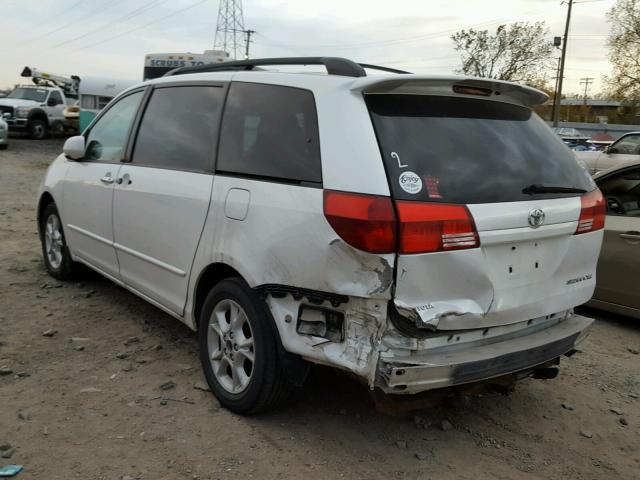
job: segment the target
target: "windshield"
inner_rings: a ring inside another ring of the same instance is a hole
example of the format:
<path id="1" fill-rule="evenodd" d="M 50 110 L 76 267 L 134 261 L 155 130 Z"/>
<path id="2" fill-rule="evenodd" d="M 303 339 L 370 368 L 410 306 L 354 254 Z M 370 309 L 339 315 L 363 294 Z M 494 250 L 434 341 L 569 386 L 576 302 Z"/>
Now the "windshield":
<path id="1" fill-rule="evenodd" d="M 47 90 L 34 88 L 17 88 L 8 95 L 8 98 L 12 98 L 29 100 L 41 103 L 45 101 L 47 96 Z"/>
<path id="2" fill-rule="evenodd" d="M 366 97 L 386 167 L 392 192 L 395 198 L 436 202 L 469 204 L 505 202 L 573 196 L 578 194 L 537 190 L 533 194 L 529 186 L 560 187 L 590 191 L 596 187 L 587 171 L 579 165 L 572 153 L 543 121 L 528 108 L 501 102 L 439 96 L 378 94 Z"/>

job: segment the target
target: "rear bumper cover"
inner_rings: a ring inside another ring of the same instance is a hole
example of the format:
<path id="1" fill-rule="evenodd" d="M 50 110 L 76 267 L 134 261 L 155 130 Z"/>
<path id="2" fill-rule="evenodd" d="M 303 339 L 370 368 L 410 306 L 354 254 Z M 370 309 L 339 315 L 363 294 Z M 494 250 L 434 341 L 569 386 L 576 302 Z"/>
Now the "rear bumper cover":
<path id="1" fill-rule="evenodd" d="M 478 341 L 433 349 L 425 353 L 415 352 L 409 356 L 381 356 L 378 368 L 378 386 L 388 393 L 403 394 L 417 393 L 426 390 L 481 381 L 504 375 L 528 370 L 557 358 L 572 350 L 585 338 L 593 323 L 593 319 L 573 314 L 564 319 L 553 323 L 545 328 L 526 328 L 513 335 L 493 338 L 488 341 Z"/>

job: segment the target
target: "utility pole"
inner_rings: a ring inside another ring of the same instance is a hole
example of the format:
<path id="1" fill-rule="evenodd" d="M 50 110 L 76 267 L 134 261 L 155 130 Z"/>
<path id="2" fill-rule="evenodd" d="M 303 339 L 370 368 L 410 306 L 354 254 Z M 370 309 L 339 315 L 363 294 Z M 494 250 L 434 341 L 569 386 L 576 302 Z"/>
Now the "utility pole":
<path id="1" fill-rule="evenodd" d="M 560 106 L 562 94 L 563 81 L 565 64 L 567 47 L 568 37 L 572 8 L 574 0 L 568 0 L 568 6 L 565 29 L 562 47 L 562 51 L 560 63 L 560 69 L 558 83 L 558 87 L 556 93 L 553 123 L 554 128 L 558 126 L 558 119 L 560 111 Z"/>
<path id="2" fill-rule="evenodd" d="M 585 77 L 580 79 L 580 85 L 584 85 L 584 104 L 586 107 L 587 103 L 587 98 L 589 86 L 593 83 L 594 79 L 595 78 L 589 77 Z"/>
<path id="3" fill-rule="evenodd" d="M 586 123 L 588 120 L 588 116 L 589 114 L 587 105 L 588 101 L 587 102 L 588 89 L 594 79 L 590 77 L 585 77 L 580 79 L 580 85 L 584 85 L 585 86 L 584 93 L 584 104 L 583 102 L 584 108 L 583 106 L 584 119 L 583 119 Z"/>
<path id="4" fill-rule="evenodd" d="M 254 30 L 249 29 L 244 31 L 245 35 L 246 35 L 245 48 L 245 59 L 249 59 L 249 51 L 251 40 L 251 35 L 256 33 L 258 33 Z"/>

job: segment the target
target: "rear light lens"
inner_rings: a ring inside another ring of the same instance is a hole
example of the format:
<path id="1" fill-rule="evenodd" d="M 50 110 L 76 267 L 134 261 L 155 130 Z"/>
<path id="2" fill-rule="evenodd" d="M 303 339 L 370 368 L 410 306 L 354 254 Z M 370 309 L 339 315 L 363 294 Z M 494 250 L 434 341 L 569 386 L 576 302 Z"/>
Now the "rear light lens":
<path id="1" fill-rule="evenodd" d="M 577 228 L 575 234 L 580 234 L 595 231 L 604 228 L 606 209 L 606 205 L 605 200 L 600 190 L 597 189 L 585 194 L 581 198 L 581 211 Z"/>
<path id="2" fill-rule="evenodd" d="M 396 205 L 399 219 L 399 253 L 406 254 L 412 254 L 475 248 L 479 246 L 479 239 L 473 218 L 465 205 L 459 205 L 405 201 L 397 201 Z"/>
<path id="3" fill-rule="evenodd" d="M 324 190 L 324 213 L 327 220 L 338 235 L 351 246 L 370 253 L 391 253 L 395 251 L 396 237 L 396 219 L 392 203 L 389 197 L 356 194 L 328 190 Z"/>

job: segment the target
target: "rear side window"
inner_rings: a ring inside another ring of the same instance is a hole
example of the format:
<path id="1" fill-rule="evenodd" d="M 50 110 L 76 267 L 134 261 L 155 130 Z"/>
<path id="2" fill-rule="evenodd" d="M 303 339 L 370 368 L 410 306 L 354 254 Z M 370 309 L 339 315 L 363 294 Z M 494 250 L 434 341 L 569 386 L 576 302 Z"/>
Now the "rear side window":
<path id="1" fill-rule="evenodd" d="M 311 182 L 318 183 L 322 181 L 317 118 L 313 94 L 309 91 L 301 89 L 270 85 L 237 82 L 231 85 L 227 101 L 223 120 L 217 170 L 226 173 L 233 173 L 299 182 Z"/>
<path id="2" fill-rule="evenodd" d="M 522 191 L 533 184 L 575 188 L 589 191 L 596 188 L 586 170 L 577 163 L 573 154 L 541 119 L 528 108 L 501 102 L 439 96 L 379 94 L 366 97 L 388 174 L 392 192 L 395 198 L 436 202 L 466 204 L 524 201 L 540 198 L 562 197 L 568 194 L 528 194 Z"/>
<path id="3" fill-rule="evenodd" d="M 158 88 L 153 92 L 146 109 L 137 136 L 132 159 L 132 163 L 146 166 L 193 171 L 212 171 L 214 146 L 217 138 L 218 127 L 224 96 L 223 87 L 207 86 L 182 86 L 180 87 Z"/>

